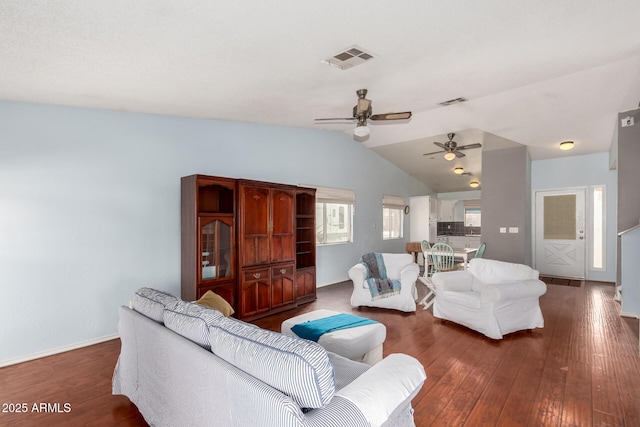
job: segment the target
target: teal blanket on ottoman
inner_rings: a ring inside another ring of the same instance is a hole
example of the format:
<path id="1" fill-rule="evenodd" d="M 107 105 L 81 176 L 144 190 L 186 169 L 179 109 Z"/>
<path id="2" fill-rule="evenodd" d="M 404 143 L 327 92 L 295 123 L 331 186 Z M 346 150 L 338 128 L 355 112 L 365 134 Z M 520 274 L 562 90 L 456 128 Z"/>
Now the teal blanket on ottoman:
<path id="1" fill-rule="evenodd" d="M 379 323 L 373 320 L 345 313 L 341 313 L 336 315 L 309 321 L 294 325 L 291 329 L 295 334 L 302 338 L 317 342 L 318 340 L 323 334 L 338 330 L 372 324 Z"/>

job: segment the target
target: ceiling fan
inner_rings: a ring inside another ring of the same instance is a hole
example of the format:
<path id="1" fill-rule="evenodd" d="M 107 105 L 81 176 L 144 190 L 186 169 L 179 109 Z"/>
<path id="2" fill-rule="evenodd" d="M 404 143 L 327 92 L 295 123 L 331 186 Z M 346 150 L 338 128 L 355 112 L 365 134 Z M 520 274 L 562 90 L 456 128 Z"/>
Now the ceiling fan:
<path id="1" fill-rule="evenodd" d="M 442 153 L 445 153 L 444 158 L 448 161 L 465 156 L 466 155 L 459 150 L 464 150 L 476 148 L 481 148 L 481 143 L 476 143 L 462 146 L 458 146 L 456 142 L 452 140 L 455 136 L 455 133 L 450 133 L 447 135 L 449 139 L 446 143 L 432 142 L 444 150 L 440 151 L 422 154 L 425 156 Z"/>
<path id="2" fill-rule="evenodd" d="M 412 114 L 410 111 L 406 112 L 379 114 L 372 114 L 372 101 L 366 98 L 367 93 L 367 89 L 360 89 L 356 91 L 358 98 L 357 104 L 353 108 L 352 117 L 344 118 L 325 118 L 315 119 L 316 122 L 321 121 L 341 121 L 343 120 L 356 121 L 356 127 L 354 130 L 354 135 L 361 137 L 369 136 L 370 130 L 367 125 L 367 120 L 378 121 L 403 120 L 411 118 Z"/>

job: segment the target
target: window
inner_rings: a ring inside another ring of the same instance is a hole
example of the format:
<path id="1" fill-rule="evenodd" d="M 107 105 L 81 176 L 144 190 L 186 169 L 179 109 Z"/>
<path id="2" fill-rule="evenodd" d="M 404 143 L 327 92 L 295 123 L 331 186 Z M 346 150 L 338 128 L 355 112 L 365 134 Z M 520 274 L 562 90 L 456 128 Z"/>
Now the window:
<path id="1" fill-rule="evenodd" d="M 352 228 L 355 200 L 355 193 L 351 190 L 321 187 L 315 186 L 316 190 L 316 245 L 352 242 L 353 238 Z"/>
<path id="2" fill-rule="evenodd" d="M 464 221 L 466 227 L 481 227 L 481 208 L 465 208 Z"/>
<path id="3" fill-rule="evenodd" d="M 480 200 L 466 200 L 463 202 L 464 208 L 464 227 L 481 227 L 481 209 Z"/>
<path id="4" fill-rule="evenodd" d="M 591 270 L 605 270 L 605 186 L 591 186 L 592 223 L 592 235 L 591 244 L 592 248 L 591 261 Z"/>
<path id="5" fill-rule="evenodd" d="M 403 238 L 403 233 L 404 199 L 401 197 L 397 196 L 383 195 L 383 240 L 395 239 L 399 239 Z"/>

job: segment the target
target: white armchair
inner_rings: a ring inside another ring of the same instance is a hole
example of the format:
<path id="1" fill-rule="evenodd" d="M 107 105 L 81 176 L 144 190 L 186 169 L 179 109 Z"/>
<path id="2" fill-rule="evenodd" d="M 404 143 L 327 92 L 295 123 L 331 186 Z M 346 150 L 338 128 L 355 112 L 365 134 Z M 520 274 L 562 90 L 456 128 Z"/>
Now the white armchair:
<path id="1" fill-rule="evenodd" d="M 400 280 L 401 288 L 399 294 L 374 300 L 365 279 L 367 272 L 365 267 L 359 263 L 349 269 L 348 273 L 349 277 L 353 282 L 354 287 L 351 299 L 351 305 L 355 307 L 364 306 L 393 309 L 408 312 L 416 311 L 416 304 L 417 294 L 415 283 L 419 274 L 419 266 L 415 263 L 411 254 L 395 254 L 383 253 L 382 256 L 386 269 L 387 277 L 391 279 L 396 279 Z"/>
<path id="2" fill-rule="evenodd" d="M 545 325 L 538 298 L 546 292 L 546 284 L 538 279 L 540 273 L 526 265 L 479 258 L 473 258 L 470 263 L 469 270 L 439 273 L 433 274 L 432 279 L 436 296 L 433 308 L 434 317 L 451 321 L 467 327 L 494 339 L 500 339 L 506 334 L 520 330 L 537 328 L 541 328 Z"/>

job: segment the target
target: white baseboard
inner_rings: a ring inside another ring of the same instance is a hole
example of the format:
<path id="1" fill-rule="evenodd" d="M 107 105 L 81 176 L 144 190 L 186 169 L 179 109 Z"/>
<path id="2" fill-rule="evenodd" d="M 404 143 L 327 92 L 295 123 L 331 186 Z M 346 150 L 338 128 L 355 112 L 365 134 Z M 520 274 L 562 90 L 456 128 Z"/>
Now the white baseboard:
<path id="1" fill-rule="evenodd" d="M 61 347 L 41 352 L 34 353 L 20 357 L 11 359 L 8 359 L 0 361 L 0 368 L 37 359 L 61 353 L 85 347 L 119 338 L 119 334 L 115 334 L 109 335 Z"/>
<path id="2" fill-rule="evenodd" d="M 638 319 L 640 318 L 638 314 L 639 313 L 630 313 L 621 311 L 619 316 L 631 318 Z"/>

